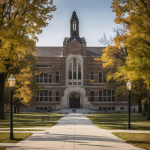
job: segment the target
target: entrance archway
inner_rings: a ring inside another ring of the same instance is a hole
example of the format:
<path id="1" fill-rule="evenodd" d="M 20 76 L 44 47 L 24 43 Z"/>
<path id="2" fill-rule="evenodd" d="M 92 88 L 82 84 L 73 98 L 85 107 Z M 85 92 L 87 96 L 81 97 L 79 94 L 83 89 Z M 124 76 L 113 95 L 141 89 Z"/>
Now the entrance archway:
<path id="1" fill-rule="evenodd" d="M 80 95 L 77 93 L 71 93 L 71 95 L 69 97 L 69 107 L 72 108 L 80 108 Z"/>

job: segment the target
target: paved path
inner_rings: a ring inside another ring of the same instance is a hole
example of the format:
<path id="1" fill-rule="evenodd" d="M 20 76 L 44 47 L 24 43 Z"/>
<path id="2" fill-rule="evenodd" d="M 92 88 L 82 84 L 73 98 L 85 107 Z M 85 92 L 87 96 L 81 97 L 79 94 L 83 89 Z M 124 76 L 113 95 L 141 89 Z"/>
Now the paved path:
<path id="1" fill-rule="evenodd" d="M 67 115 L 59 120 L 59 123 L 54 126 L 50 128 L 48 128 L 44 131 L 36 131 L 29 137 L 22 141 L 15 144 L 9 145 L 9 148 L 5 149 L 7 150 L 141 150 L 143 149 L 137 148 L 123 141 L 112 134 L 111 135 L 111 130 L 100 129 L 94 125 L 91 121 L 82 114 L 67 114 Z"/>

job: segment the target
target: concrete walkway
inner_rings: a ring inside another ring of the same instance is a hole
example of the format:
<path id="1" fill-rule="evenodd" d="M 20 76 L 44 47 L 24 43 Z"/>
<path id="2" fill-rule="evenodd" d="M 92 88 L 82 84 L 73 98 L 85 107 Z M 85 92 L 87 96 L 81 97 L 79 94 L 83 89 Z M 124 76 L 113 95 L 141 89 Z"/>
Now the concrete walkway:
<path id="1" fill-rule="evenodd" d="M 4 146 L 10 147 L 5 150 L 143 150 L 139 148 L 137 148 L 123 141 L 112 134 L 111 135 L 111 130 L 100 129 L 96 126 L 87 118 L 82 114 L 75 114 L 71 113 L 60 119 L 58 124 L 50 128 L 46 128 L 46 130 L 44 131 L 36 131 L 29 137 L 20 142 L 7 145 L 7 142 Z M 114 133 L 117 130 L 113 130 Z M 3 143 L 0 144 L 0 146 L 2 146 L 1 144 L 5 144 Z"/>

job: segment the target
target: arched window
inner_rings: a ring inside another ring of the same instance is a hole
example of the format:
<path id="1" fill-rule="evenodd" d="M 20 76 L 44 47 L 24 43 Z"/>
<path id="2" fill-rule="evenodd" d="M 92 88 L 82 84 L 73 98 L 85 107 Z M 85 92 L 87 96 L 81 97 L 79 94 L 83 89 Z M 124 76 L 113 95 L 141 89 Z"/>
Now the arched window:
<path id="1" fill-rule="evenodd" d="M 69 68 L 69 79 L 72 79 L 72 63 L 70 63 Z"/>
<path id="2" fill-rule="evenodd" d="M 81 65 L 78 61 L 77 59 L 76 61 L 75 57 L 73 60 L 72 58 L 72 63 L 71 61 L 68 67 L 68 73 L 69 85 L 81 85 Z"/>
<path id="3" fill-rule="evenodd" d="M 73 21 L 73 31 L 76 31 L 76 21 Z"/>
<path id="4" fill-rule="evenodd" d="M 76 71 L 77 67 L 76 59 L 74 59 L 73 64 L 73 79 L 76 79 L 76 75 L 77 69 Z"/>
<path id="5" fill-rule="evenodd" d="M 81 66 L 79 62 L 78 65 L 78 79 L 81 79 Z"/>

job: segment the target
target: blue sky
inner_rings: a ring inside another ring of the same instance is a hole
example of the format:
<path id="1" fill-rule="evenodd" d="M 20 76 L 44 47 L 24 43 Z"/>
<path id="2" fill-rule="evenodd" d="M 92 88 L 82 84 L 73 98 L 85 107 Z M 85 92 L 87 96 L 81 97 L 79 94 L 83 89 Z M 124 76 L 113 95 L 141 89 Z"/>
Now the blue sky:
<path id="1" fill-rule="evenodd" d="M 37 46 L 63 46 L 63 41 L 65 37 L 70 37 L 70 19 L 72 15 L 72 12 L 75 10 L 79 20 L 79 33 L 80 37 L 85 37 L 87 44 L 88 47 L 92 46 L 103 46 L 103 45 L 99 43 L 99 39 L 103 36 L 104 32 L 108 38 L 115 35 L 114 31 L 113 33 L 113 28 L 116 28 L 118 25 L 114 23 L 115 15 L 115 14 L 110 7 L 111 7 L 112 0 L 60 0 L 54 0 L 53 2 L 55 6 L 56 4 L 57 10 L 54 12 L 52 12 L 53 18 L 49 21 L 49 25 L 48 26 L 44 28 L 42 34 L 38 35 L 39 40 L 37 44 Z"/>

